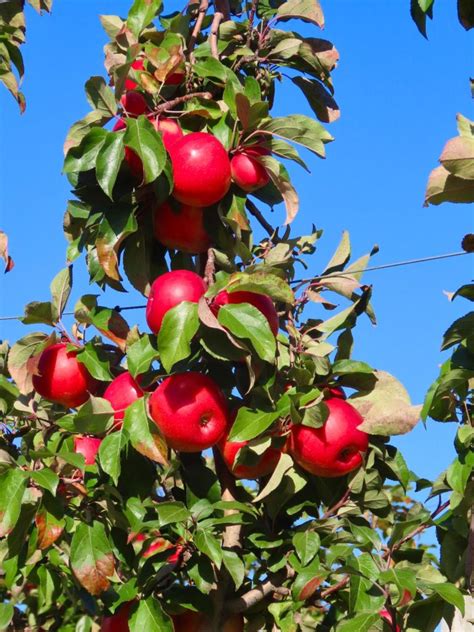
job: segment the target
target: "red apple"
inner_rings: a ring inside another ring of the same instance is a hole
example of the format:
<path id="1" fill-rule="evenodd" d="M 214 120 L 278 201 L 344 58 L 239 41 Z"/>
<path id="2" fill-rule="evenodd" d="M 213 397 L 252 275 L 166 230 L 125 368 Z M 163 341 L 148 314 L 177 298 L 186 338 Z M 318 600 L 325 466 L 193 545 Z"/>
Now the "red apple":
<path id="1" fill-rule="evenodd" d="M 125 603 L 112 615 L 103 619 L 100 632 L 131 632 L 128 624 L 131 608 L 135 602 L 131 601 Z"/>
<path id="2" fill-rule="evenodd" d="M 281 456 L 281 451 L 271 447 L 266 450 L 260 457 L 257 463 L 254 465 L 235 464 L 235 462 L 238 451 L 249 443 L 248 441 L 232 442 L 227 440 L 227 434 L 218 442 L 218 447 L 229 470 L 233 473 L 236 478 L 251 479 L 256 479 L 267 475 L 273 472 L 278 463 Z"/>
<path id="3" fill-rule="evenodd" d="M 363 455 L 368 449 L 368 434 L 357 429 L 357 426 L 363 422 L 363 418 L 355 408 L 345 401 L 339 398 L 331 398 L 324 401 L 329 409 L 329 415 L 324 425 L 318 429 L 299 424 L 292 427 L 290 438 L 290 451 L 295 461 L 304 469 L 313 474 L 324 477 L 335 477 L 342 476 L 362 465 Z"/>
<path id="4" fill-rule="evenodd" d="M 160 117 L 162 118 L 155 118 L 152 122 L 157 131 L 161 133 L 164 146 L 168 153 L 172 146 L 184 136 L 181 128 L 178 122 L 174 119 Z"/>
<path id="5" fill-rule="evenodd" d="M 43 350 L 38 364 L 37 373 L 33 377 L 33 387 L 44 398 L 52 402 L 61 404 L 67 408 L 75 408 L 87 401 L 91 392 L 97 388 L 97 381 L 90 375 L 85 366 L 76 359 L 77 351 L 67 351 L 66 343 L 57 343 Z"/>
<path id="6" fill-rule="evenodd" d="M 331 398 L 339 398 L 345 400 L 346 396 L 342 388 L 340 387 L 334 386 L 330 386 L 332 387 L 325 387 L 324 390 L 326 397 Z"/>
<path id="7" fill-rule="evenodd" d="M 171 616 L 175 632 L 200 632 L 205 629 L 204 625 L 206 621 L 206 616 L 202 613 L 190 611 L 186 611 L 181 614 Z M 220 632 L 243 632 L 244 628 L 244 619 L 242 614 L 235 614 L 227 618 L 220 630 Z"/>
<path id="8" fill-rule="evenodd" d="M 144 96 L 140 93 L 135 91 L 128 91 L 123 94 L 120 100 L 122 106 L 125 112 L 130 116 L 135 118 L 143 114 L 148 111 L 148 106 Z"/>
<path id="9" fill-rule="evenodd" d="M 198 254 L 207 251 L 210 246 L 210 237 L 204 227 L 204 209 L 197 207 L 181 204 L 177 208 L 173 208 L 169 202 L 165 202 L 156 209 L 154 215 L 154 232 L 155 238 L 168 248 L 181 250 L 181 251 L 193 254 Z"/>
<path id="10" fill-rule="evenodd" d="M 231 178 L 230 161 L 226 150 L 219 140 L 210 133 L 196 132 L 187 135 L 172 145 L 169 151 L 173 168 L 174 186 L 173 195 L 180 202 L 194 206 L 204 207 L 213 205 L 224 197 L 230 188 Z"/>
<path id="11" fill-rule="evenodd" d="M 272 301 L 268 296 L 262 294 L 245 291 L 228 292 L 224 289 L 216 295 L 210 307 L 216 316 L 219 310 L 223 305 L 232 304 L 249 303 L 258 309 L 267 319 L 271 330 L 275 336 L 278 334 L 279 324 L 279 318 L 275 307 Z"/>
<path id="12" fill-rule="evenodd" d="M 102 397 L 110 402 L 115 412 L 114 417 L 114 425 L 115 429 L 120 429 L 124 418 L 126 408 L 140 397 L 143 397 L 143 391 L 137 382 L 128 371 L 121 374 L 112 381 L 107 387 Z"/>
<path id="13" fill-rule="evenodd" d="M 264 166 L 258 162 L 258 157 L 264 155 L 270 155 L 270 151 L 260 146 L 254 145 L 236 152 L 231 160 L 231 171 L 233 180 L 244 192 L 252 192 L 266 185 L 269 181 L 269 176 Z"/>
<path id="14" fill-rule="evenodd" d="M 135 90 L 138 86 L 137 82 L 132 79 L 128 77 L 127 77 L 125 81 L 125 88 L 127 91 L 131 91 Z M 144 63 L 143 59 L 137 59 L 132 63 L 131 68 L 134 70 L 141 71 L 139 70 L 144 70 Z"/>
<path id="15" fill-rule="evenodd" d="M 392 623 L 393 619 L 391 614 L 388 610 L 384 609 L 383 609 L 379 611 L 381 618 L 385 620 L 392 629 Z M 396 628 L 396 632 L 401 632 L 401 628 L 397 623 Z"/>
<path id="16" fill-rule="evenodd" d="M 184 68 L 182 68 L 174 71 L 167 76 L 164 82 L 165 85 L 179 85 L 184 81 L 186 73 L 185 72 Z"/>
<path id="17" fill-rule="evenodd" d="M 74 450 L 75 452 L 84 456 L 86 465 L 91 465 L 95 464 L 95 459 L 101 443 L 102 439 L 96 437 L 86 436 L 75 436 L 74 439 Z"/>
<path id="18" fill-rule="evenodd" d="M 228 412 L 226 398 L 214 381 L 206 375 L 196 372 L 187 372 L 172 375 L 164 380 L 152 394 L 150 400 L 150 415 L 157 425 L 167 442 L 168 446 L 176 450 L 186 452 L 198 452 L 211 447 L 216 444 L 225 432 L 228 424 Z"/>
<path id="19" fill-rule="evenodd" d="M 185 301 L 197 303 L 204 294 L 206 290 L 206 286 L 203 279 L 195 273 L 187 270 L 176 270 L 164 274 L 160 276 L 153 282 L 147 304 L 146 311 L 146 319 L 149 327 L 155 333 L 159 332 L 164 317 L 168 310 Z"/>

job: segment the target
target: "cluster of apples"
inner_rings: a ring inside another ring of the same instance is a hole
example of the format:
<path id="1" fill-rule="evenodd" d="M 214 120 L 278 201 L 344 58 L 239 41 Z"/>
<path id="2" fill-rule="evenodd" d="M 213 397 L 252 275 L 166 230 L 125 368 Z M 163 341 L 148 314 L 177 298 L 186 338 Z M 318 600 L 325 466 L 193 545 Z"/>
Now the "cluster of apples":
<path id="1" fill-rule="evenodd" d="M 230 412 L 226 397 L 214 380 L 203 373 L 189 371 L 174 374 L 162 380 L 150 396 L 149 413 L 170 448 L 180 452 L 199 452 L 217 445 L 230 471 L 238 478 L 254 479 L 271 474 L 279 460 L 282 451 L 270 446 L 253 465 L 236 464 L 237 453 L 249 442 L 229 441 L 227 437 L 237 411 Z M 292 428 L 285 448 L 302 468 L 315 475 L 326 477 L 342 476 L 360 466 L 368 446 L 368 435 L 357 428 L 363 421 L 359 413 L 346 401 L 341 389 L 330 389 L 325 402 L 329 410 L 329 417 L 320 429 L 296 424 Z M 85 402 L 91 392 L 96 392 L 100 384 L 91 377 L 85 366 L 77 360 L 77 350 L 69 350 L 66 343 L 61 342 L 46 348 L 40 356 L 37 373 L 32 380 L 37 393 L 49 400 L 72 409 Z M 180 270 L 163 274 L 153 284 L 146 310 L 147 322 L 154 333 L 159 333 L 165 314 L 183 301 L 198 302 L 205 293 L 206 287 L 202 278 L 192 271 Z M 114 430 L 121 428 L 126 408 L 144 394 L 139 382 L 126 370 L 113 380 L 106 388 L 103 397 L 109 401 L 114 411 Z M 228 292 L 223 289 L 211 303 L 211 310 L 217 314 L 222 305 L 233 303 L 251 303 L 267 318 L 274 335 L 278 332 L 278 316 L 274 304 L 267 296 L 245 291 Z M 100 437 L 76 436 L 74 450 L 83 454 L 87 465 L 93 464 L 101 441 Z"/>
<path id="2" fill-rule="evenodd" d="M 126 91 L 120 100 L 126 117 L 135 118 L 143 114 L 147 116 L 155 128 L 161 135 L 164 146 L 170 157 L 173 169 L 173 200 L 159 205 L 154 212 L 154 234 L 157 240 L 168 248 L 194 254 L 204 252 L 211 246 L 211 239 L 205 227 L 205 214 L 207 209 L 220 201 L 227 193 L 233 180 L 244 192 L 253 192 L 269 182 L 269 175 L 257 158 L 271 153 L 259 143 L 235 151 L 232 158 L 217 137 L 207 132 L 193 132 L 185 135 L 177 119 L 154 114 L 150 109 L 142 93 L 137 90 L 138 84 L 132 79 L 128 78 L 125 83 Z M 130 148 L 125 146 L 125 158 L 131 173 L 137 181 L 143 180 L 143 167 L 140 157 Z M 165 85 L 175 85 L 181 83 L 185 77 L 184 70 L 170 74 L 165 80 Z M 120 118 L 112 129 L 119 133 L 126 128 L 126 118 Z M 136 71 L 144 70 L 144 61 L 138 58 L 131 66 Z"/>

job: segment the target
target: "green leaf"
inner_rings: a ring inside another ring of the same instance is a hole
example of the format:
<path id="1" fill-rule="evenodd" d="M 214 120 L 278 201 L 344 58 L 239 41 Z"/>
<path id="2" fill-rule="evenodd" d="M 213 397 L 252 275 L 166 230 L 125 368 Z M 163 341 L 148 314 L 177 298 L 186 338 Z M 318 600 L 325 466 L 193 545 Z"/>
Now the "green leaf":
<path id="1" fill-rule="evenodd" d="M 92 595 L 97 596 L 109 588 L 110 584 L 109 578 L 113 576 L 115 569 L 115 565 L 110 543 L 102 523 L 95 521 L 91 524 L 78 523 L 71 542 L 70 557 L 71 567 L 80 584 Z"/>
<path id="2" fill-rule="evenodd" d="M 16 384 L 21 394 L 27 394 L 33 390 L 32 379 L 32 371 L 35 365 L 35 360 L 32 358 L 39 358 L 39 354 L 50 344 L 56 343 L 56 336 L 54 332 L 50 336 L 41 332 L 36 332 L 23 337 L 12 346 L 8 355 L 8 370 Z"/>
<path id="3" fill-rule="evenodd" d="M 292 541 L 295 551 L 303 566 L 305 566 L 310 563 L 320 548 L 320 539 L 318 534 L 312 531 L 306 530 L 308 531 L 299 532 L 294 535 Z"/>
<path id="4" fill-rule="evenodd" d="M 462 495 L 466 494 L 466 486 L 469 480 L 473 467 L 467 463 L 461 463 L 457 457 L 449 467 L 446 473 L 446 480 L 452 489 Z"/>
<path id="5" fill-rule="evenodd" d="M 310 598 L 321 584 L 327 574 L 327 571 L 320 569 L 319 559 L 316 557 L 310 565 L 299 572 L 292 586 L 292 596 L 295 601 L 304 601 Z"/>
<path id="6" fill-rule="evenodd" d="M 88 434 L 99 435 L 107 431 L 112 425 L 114 411 L 109 401 L 95 396 L 90 396 L 89 400 L 82 405 L 78 410 L 77 414 L 74 419 L 74 424 L 77 432 Z"/>
<path id="7" fill-rule="evenodd" d="M 445 601 L 455 606 L 462 614 L 464 617 L 465 608 L 465 604 L 463 595 L 459 589 L 452 584 L 446 583 L 425 583 L 426 587 L 430 588 L 432 590 L 437 594 Z"/>
<path id="8" fill-rule="evenodd" d="M 127 26 L 135 36 L 137 39 L 146 26 L 148 26 L 153 20 L 160 10 L 162 5 L 162 0 L 135 0 L 127 16 Z"/>
<path id="9" fill-rule="evenodd" d="M 274 300 L 284 302 L 293 305 L 295 300 L 293 292 L 287 282 L 280 277 L 274 274 L 263 272 L 255 272 L 251 273 L 243 272 L 238 272 L 230 276 L 228 283 L 224 288 L 231 293 L 235 291 L 246 291 L 258 293 L 269 296 Z"/>
<path id="10" fill-rule="evenodd" d="M 291 78 L 292 82 L 299 87 L 305 96 L 311 108 L 320 121 L 327 123 L 335 122 L 340 116 L 340 109 L 333 97 L 320 82 L 306 77 L 297 76 Z"/>
<path id="11" fill-rule="evenodd" d="M 239 410 L 229 435 L 229 440 L 237 442 L 250 440 L 256 437 L 268 429 L 271 425 L 281 414 L 277 411 L 264 411 L 241 406 Z"/>
<path id="12" fill-rule="evenodd" d="M 129 438 L 122 428 L 106 436 L 102 441 L 100 445 L 98 453 L 101 469 L 111 477 L 115 484 L 117 486 L 121 471 L 121 453 L 124 448 L 128 444 Z"/>
<path id="13" fill-rule="evenodd" d="M 364 362 L 343 359 L 335 362 L 332 368 L 333 375 L 341 375 L 357 373 L 370 374 L 374 372 L 373 368 Z"/>
<path id="14" fill-rule="evenodd" d="M 167 464 L 167 448 L 166 443 L 160 434 L 157 425 L 148 419 L 147 410 L 146 398 L 143 397 L 138 399 L 126 409 L 124 419 L 123 426 L 130 437 L 130 441 L 135 450 L 154 461 L 163 465 Z"/>
<path id="15" fill-rule="evenodd" d="M 199 327 L 199 323 L 197 307 L 197 303 L 184 301 L 166 312 L 158 336 L 158 348 L 162 365 L 169 374 L 174 365 L 178 362 L 188 357 L 191 353 L 191 342 L 195 335 Z"/>
<path id="16" fill-rule="evenodd" d="M 96 161 L 96 172 L 97 180 L 101 188 L 110 199 L 113 199 L 113 189 L 125 154 L 124 149 L 124 138 L 122 134 L 117 134 L 110 131 L 105 140 L 98 153 Z"/>
<path id="17" fill-rule="evenodd" d="M 54 497 L 56 494 L 57 487 L 59 483 L 59 476 L 47 467 L 42 469 L 29 472 L 30 477 L 39 485 L 50 492 Z"/>
<path id="18" fill-rule="evenodd" d="M 5 630 L 9 629 L 9 626 L 13 618 L 14 612 L 14 606 L 10 603 L 0 603 L 0 630 Z"/>
<path id="19" fill-rule="evenodd" d="M 93 76 L 85 84 L 86 97 L 92 108 L 102 111 L 111 117 L 115 116 L 117 112 L 117 105 L 114 94 L 110 87 L 108 87 L 103 77 L 97 76 Z"/>
<path id="20" fill-rule="evenodd" d="M 156 347 L 156 336 L 145 334 L 138 340 L 127 347 L 127 366 L 130 373 L 135 377 L 149 370 L 153 361 L 159 357 Z"/>
<path id="21" fill-rule="evenodd" d="M 218 568 L 221 568 L 222 558 L 222 553 L 221 544 L 219 541 L 210 531 L 202 529 L 197 529 L 194 536 L 194 542 L 197 548 L 211 559 Z"/>
<path id="22" fill-rule="evenodd" d="M 74 309 L 74 316 L 78 322 L 93 325 L 105 336 L 111 340 L 123 350 L 125 350 L 126 340 L 130 330 L 127 323 L 120 313 L 113 309 L 102 307 L 97 304 L 97 295 L 83 295 L 77 302 Z"/>
<path id="23" fill-rule="evenodd" d="M 452 175 L 444 166 L 439 166 L 430 173 L 425 194 L 424 206 L 428 206 L 429 204 L 438 205 L 444 202 L 461 203 L 469 203 L 474 202 L 474 188 L 472 181 Z"/>
<path id="24" fill-rule="evenodd" d="M 52 297 L 51 306 L 51 311 L 53 322 L 60 320 L 71 292 L 72 284 L 72 266 L 68 266 L 59 272 L 55 277 L 50 285 L 50 289 Z"/>
<path id="25" fill-rule="evenodd" d="M 27 304 L 24 309 L 24 315 L 21 321 L 25 324 L 36 324 L 40 323 L 53 326 L 54 324 L 52 308 L 51 302 L 42 302 L 34 301 Z"/>
<path id="26" fill-rule="evenodd" d="M 263 165 L 273 184 L 281 195 L 285 204 L 286 212 L 286 217 L 285 224 L 291 223 L 295 217 L 299 209 L 299 197 L 290 180 L 288 173 L 283 164 L 282 164 L 270 156 L 260 156 L 257 161 Z"/>
<path id="27" fill-rule="evenodd" d="M 354 556 L 349 560 L 349 564 L 357 572 L 350 575 L 349 592 L 349 608 L 351 613 L 355 613 L 361 610 L 367 610 L 371 608 L 374 597 L 380 601 L 376 605 L 381 607 L 384 601 L 383 596 L 379 593 L 372 594 L 374 583 L 378 580 L 379 572 L 377 565 L 369 553 L 363 553 L 359 556 Z"/>
<path id="28" fill-rule="evenodd" d="M 168 524 L 172 524 L 186 521 L 191 515 L 185 505 L 181 502 L 162 502 L 157 507 L 157 509 L 160 525 L 162 527 Z"/>
<path id="29" fill-rule="evenodd" d="M 342 621 L 335 627 L 336 632 L 357 632 L 368 631 L 371 625 L 375 624 L 376 622 L 380 621 L 380 615 L 377 613 L 360 613 L 354 617 L 349 620 Z"/>
<path id="30" fill-rule="evenodd" d="M 235 590 L 238 590 L 241 586 L 244 580 L 245 576 L 245 566 L 238 554 L 234 552 L 227 549 L 222 549 L 222 557 L 224 565 L 228 571 L 232 578 L 235 585 Z"/>
<path id="31" fill-rule="evenodd" d="M 262 123 L 258 133 L 265 132 L 288 140 L 304 146 L 317 155 L 321 157 L 325 156 L 324 144 L 332 141 L 333 138 L 322 125 L 313 119 L 304 115 L 292 115 L 285 117 L 279 117 L 270 119 L 266 122 Z"/>
<path id="32" fill-rule="evenodd" d="M 259 501 L 265 498 L 279 487 L 283 479 L 287 473 L 294 469 L 293 459 L 287 454 L 282 454 L 275 469 L 270 478 L 265 486 L 253 500 L 254 503 Z"/>
<path id="33" fill-rule="evenodd" d="M 84 136 L 79 145 L 70 149 L 67 154 L 64 163 L 63 169 L 64 173 L 77 173 L 90 170 L 95 167 L 97 156 L 109 132 L 102 128 L 93 128 Z"/>
<path id="34" fill-rule="evenodd" d="M 129 619 L 129 624 L 130 632 L 173 632 L 174 628 L 171 618 L 168 615 L 162 608 L 159 601 L 151 595 L 149 598 L 139 600 L 137 609 L 133 611 Z"/>
<path id="35" fill-rule="evenodd" d="M 313 23 L 323 29 L 324 25 L 324 16 L 318 0 L 286 0 L 278 9 L 275 19 L 282 21 L 284 20 L 298 18 L 305 22 Z"/>
<path id="36" fill-rule="evenodd" d="M 20 514 L 22 501 L 25 491 L 27 483 L 27 479 L 22 470 L 16 469 L 11 469 L 0 476 L 0 537 L 7 535 L 13 530 Z"/>
<path id="37" fill-rule="evenodd" d="M 111 381 L 112 377 L 108 360 L 101 357 L 104 353 L 103 349 L 97 346 L 91 341 L 84 345 L 76 357 L 78 361 L 85 365 L 89 372 L 95 379 L 106 382 Z"/>
<path id="38" fill-rule="evenodd" d="M 348 263 L 351 255 L 351 246 L 349 232 L 344 229 L 341 240 L 334 254 L 329 262 L 323 272 L 323 276 L 326 275 L 343 270 L 345 265 Z"/>
<path id="39" fill-rule="evenodd" d="M 124 144 L 132 149 L 140 158 L 143 164 L 144 176 L 144 182 L 148 184 L 156 180 L 163 170 L 167 161 L 167 154 L 163 144 L 162 138 L 153 125 L 146 116 L 142 115 L 136 119 L 128 118 L 126 132 L 125 130 Z"/>
<path id="40" fill-rule="evenodd" d="M 270 363 L 274 363 L 276 351 L 276 341 L 265 316 L 255 306 L 245 303 L 233 304 L 223 305 L 218 312 L 218 320 L 221 325 L 230 331 L 230 333 L 241 339 L 249 340 L 257 353 L 261 359 Z"/>
<path id="41" fill-rule="evenodd" d="M 469 338 L 473 338 L 474 326 L 474 312 L 471 312 L 456 320 L 448 329 L 444 334 L 441 349 L 443 351 Z"/>

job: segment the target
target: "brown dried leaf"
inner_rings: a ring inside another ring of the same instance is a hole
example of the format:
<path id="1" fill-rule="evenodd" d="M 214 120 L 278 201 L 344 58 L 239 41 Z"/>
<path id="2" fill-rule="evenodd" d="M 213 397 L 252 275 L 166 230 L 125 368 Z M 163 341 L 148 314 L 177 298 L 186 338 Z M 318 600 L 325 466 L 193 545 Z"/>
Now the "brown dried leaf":
<path id="1" fill-rule="evenodd" d="M 14 261 L 8 253 L 8 236 L 4 231 L 0 230 L 0 256 L 5 262 L 5 267 L 4 272 L 6 273 L 12 270 L 14 266 Z"/>
<path id="2" fill-rule="evenodd" d="M 41 549 L 45 549 L 52 545 L 62 534 L 65 522 L 56 518 L 44 508 L 35 516 L 35 523 L 38 530 L 38 547 Z"/>

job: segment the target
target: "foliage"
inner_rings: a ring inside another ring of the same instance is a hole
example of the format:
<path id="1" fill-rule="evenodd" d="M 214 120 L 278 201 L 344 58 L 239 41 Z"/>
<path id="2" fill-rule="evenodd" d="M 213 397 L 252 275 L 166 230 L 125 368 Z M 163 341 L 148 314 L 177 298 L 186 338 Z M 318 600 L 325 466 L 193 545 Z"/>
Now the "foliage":
<path id="1" fill-rule="evenodd" d="M 130 630 L 173 630 L 172 616 L 183 609 L 205 613 L 207 629 L 220 630 L 227 617 L 243 611 L 248 630 L 333 631 L 402 629 L 429 632 L 463 606 L 467 503 L 460 495 L 470 489 L 472 464 L 469 387 L 472 376 L 472 340 L 468 320 L 457 323 L 446 333 L 444 347 L 457 346 L 427 397 L 421 415 L 460 423 L 456 442 L 458 458 L 434 484 L 411 473 L 400 451 L 390 444 L 390 436 L 410 431 L 420 414 L 396 378 L 352 357 L 353 331 L 361 315 L 375 323 L 370 286 L 362 284 L 362 272 L 377 249 L 353 261 L 348 232 L 318 278 L 295 279 L 323 232 L 313 227 L 309 235 L 293 237 L 288 226 L 278 232 L 267 222 L 268 210 L 283 201 L 288 225 L 298 211 L 298 198 L 284 160 L 306 167 L 297 149 L 302 147 L 322 157 L 331 138 L 324 125 L 338 117 L 331 75 L 337 61 L 337 50 L 326 40 L 305 37 L 287 27 L 301 20 L 322 28 L 325 19 L 317 1 L 216 2 L 211 16 L 206 2 L 190 2 L 186 11 L 165 14 L 160 0 L 135 0 L 126 19 L 103 15 L 101 21 L 111 41 L 105 48 L 108 78 L 91 77 L 85 87 L 91 111 L 73 125 L 66 140 L 64 169 L 75 192 L 64 217 L 68 264 L 51 282 L 51 300 L 27 304 L 23 323 L 44 325 L 47 331 L 30 332 L 12 346 L 0 345 L 0 598 L 0 628 L 93 631 L 102 618 L 128 604 Z M 253 482 L 235 480 L 217 448 L 196 454 L 170 451 L 148 412 L 149 394 L 170 372 L 201 371 L 217 382 L 232 409 L 239 409 L 229 438 L 250 443 L 238 452 L 237 463 L 252 464 L 270 446 L 282 451 L 292 425 L 323 426 L 328 413 L 324 400 L 329 387 L 345 388 L 351 394 L 349 401 L 362 413 L 371 444 L 362 467 L 339 479 L 315 477 L 296 465 L 286 449 L 272 473 Z M 250 196 L 236 186 L 206 214 L 211 218 L 212 248 L 196 257 L 164 246 L 153 237 L 154 210 L 173 190 L 173 170 L 161 135 L 148 116 L 165 114 L 177 118 L 184 131 L 208 131 L 218 138 L 230 155 L 256 142 L 269 151 L 258 160 L 270 176 L 270 183 Z M 147 297 L 155 277 L 170 269 L 191 269 L 205 277 L 209 289 L 198 304 L 183 303 L 166 314 L 158 336 L 129 325 L 119 309 L 103 306 L 99 294 L 78 297 L 71 333 L 61 321 L 72 292 L 72 264 L 84 253 L 91 282 L 123 292 L 130 286 Z M 59 340 L 65 341 L 100 387 L 75 411 L 41 397 L 32 387 L 41 354 Z M 220 290 L 256 292 L 270 297 L 278 309 L 281 329 L 275 338 L 261 312 L 250 304 L 226 305 L 216 316 L 209 305 Z M 114 424 L 114 412 L 103 391 L 125 366 L 147 392 L 126 408 L 122 426 Z M 272 116 L 276 82 L 289 80 L 298 85 L 320 122 L 302 115 Z M 128 78 L 146 98 L 148 115 L 128 116 L 121 105 Z M 83 434 L 102 438 L 96 460 L 88 465 L 73 443 Z M 435 526 L 443 551 L 440 562 L 416 536 Z M 409 496 L 411 490 L 425 489 L 440 502 L 434 512 Z M 138 179 L 127 161 L 127 149 L 140 157 L 143 173 Z M 311 301 L 319 307 L 319 318 L 304 320 L 304 307 Z M 256 242 L 251 224 L 258 221 L 269 235 Z M 106 126 L 120 116 L 125 129 L 110 131 Z M 458 294 L 472 299 L 471 285 Z M 131 66 L 138 57 L 143 61 L 142 69 Z M 340 310 L 331 296 L 344 303 Z"/>
<path id="2" fill-rule="evenodd" d="M 8 0 L 0 3 L 0 80 L 10 92 L 17 101 L 21 112 L 25 111 L 26 103 L 25 98 L 19 87 L 24 75 L 24 65 L 20 46 L 25 43 L 26 33 L 26 25 L 24 13 L 24 0 Z M 50 12 L 52 7 L 52 0 L 26 0 L 40 15 L 43 11 Z M 15 68 L 18 78 L 14 73 Z"/>
<path id="3" fill-rule="evenodd" d="M 421 34 L 427 39 L 427 18 L 433 19 L 435 4 L 435 0 L 410 0 L 410 10 L 411 16 Z M 457 11 L 459 23 L 467 30 L 469 30 L 474 27 L 474 9 L 471 0 L 457 0 Z"/>

